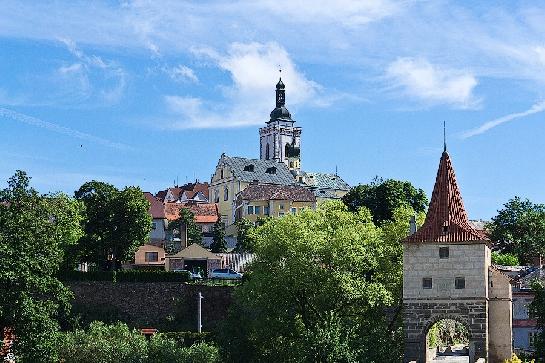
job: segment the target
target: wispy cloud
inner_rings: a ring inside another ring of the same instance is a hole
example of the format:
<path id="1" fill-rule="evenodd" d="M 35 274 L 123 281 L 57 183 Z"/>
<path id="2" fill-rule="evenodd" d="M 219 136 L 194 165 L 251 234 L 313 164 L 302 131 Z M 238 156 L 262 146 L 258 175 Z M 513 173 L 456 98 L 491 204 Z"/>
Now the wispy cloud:
<path id="1" fill-rule="evenodd" d="M 187 66 L 183 65 L 172 66 L 174 67 L 163 66 L 162 71 L 168 75 L 172 80 L 179 81 L 189 81 L 198 84 L 199 80 L 193 69 Z"/>
<path id="2" fill-rule="evenodd" d="M 545 111 L 545 101 L 542 101 L 535 104 L 529 109 L 525 111 L 511 114 L 489 121 L 483 124 L 479 127 L 468 131 L 462 134 L 462 138 L 468 138 L 485 133 L 491 129 L 500 125 L 511 121 Z"/>
<path id="3" fill-rule="evenodd" d="M 274 86 L 278 80 L 278 67 L 282 66 L 282 79 L 286 85 L 287 103 L 288 107 L 294 107 L 304 104 L 327 105 L 326 99 L 320 94 L 321 86 L 308 78 L 298 69 L 286 50 L 276 43 L 254 43 L 235 43 L 231 45 L 227 53 L 223 54 L 207 48 L 193 50 L 194 54 L 212 61 L 214 65 L 229 73 L 232 81 L 232 85 L 222 88 L 224 100 L 219 102 L 206 101 L 192 96 L 167 95 L 163 98 L 168 108 L 179 120 L 172 123 L 169 127 L 180 128 L 208 128 L 217 127 L 224 128 L 262 124 L 264 115 L 268 114 L 274 106 Z"/>
<path id="4" fill-rule="evenodd" d="M 13 120 L 60 134 L 63 134 L 75 138 L 115 149 L 128 151 L 133 149 L 131 146 L 121 143 L 116 142 L 79 131 L 34 117 L 19 113 L 9 109 L 4 108 L 0 108 L 0 118 L 5 118 Z"/>
<path id="5" fill-rule="evenodd" d="M 387 79 L 392 83 L 395 88 L 400 88 L 404 94 L 410 96 L 428 103 L 438 103 L 447 104 L 462 108 L 471 108 L 477 106 L 479 102 L 473 94 L 474 87 L 478 84 L 474 75 L 469 72 L 444 68 L 432 64 L 425 59 L 405 58 L 399 58 L 388 66 L 386 74 Z"/>

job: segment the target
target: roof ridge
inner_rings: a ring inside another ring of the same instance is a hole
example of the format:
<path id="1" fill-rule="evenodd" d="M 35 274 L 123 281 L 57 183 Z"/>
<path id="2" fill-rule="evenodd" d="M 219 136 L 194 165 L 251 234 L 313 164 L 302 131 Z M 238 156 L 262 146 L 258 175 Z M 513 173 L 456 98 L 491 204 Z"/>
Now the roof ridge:
<path id="1" fill-rule="evenodd" d="M 483 241 L 488 239 L 470 225 L 466 212 L 450 158 L 448 152 L 444 151 L 441 157 L 434 187 L 430 203 L 424 224 L 417 232 L 407 238 L 405 242 L 450 242 Z"/>

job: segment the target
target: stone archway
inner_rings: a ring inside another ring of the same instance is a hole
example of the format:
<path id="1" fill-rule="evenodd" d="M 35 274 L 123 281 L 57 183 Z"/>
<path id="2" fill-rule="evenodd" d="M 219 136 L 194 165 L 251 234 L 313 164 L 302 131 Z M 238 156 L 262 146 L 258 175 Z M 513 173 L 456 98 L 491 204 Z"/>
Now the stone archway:
<path id="1" fill-rule="evenodd" d="M 439 356 L 444 357 L 441 359 L 446 359 L 447 356 L 458 356 L 463 359 L 463 360 L 457 358 L 455 362 L 469 362 L 470 351 L 472 346 L 472 338 L 468 324 L 457 317 L 453 318 L 449 316 L 438 315 L 425 326 L 423 335 L 426 355 L 426 363 L 435 362 L 434 358 L 436 358 L 438 354 L 437 350 L 440 346 L 434 347 L 430 346 L 430 334 L 433 334 L 432 328 L 442 322 L 450 323 L 454 323 L 452 327 L 454 329 L 458 328 L 465 330 L 461 333 L 464 335 L 464 344 L 471 348 L 455 351 L 439 353 Z M 460 336 L 456 337 L 449 337 L 452 338 L 461 338 Z M 455 343 L 453 341 L 447 343 Z"/>
<path id="2" fill-rule="evenodd" d="M 471 302 L 453 301 L 431 301 L 428 303 L 405 303 L 405 362 L 428 363 L 427 334 L 431 327 L 440 320 L 449 319 L 457 321 L 467 327 L 470 339 L 469 348 L 469 358 L 470 363 L 474 363 L 478 358 L 487 358 L 487 336 L 488 332 L 487 315 L 487 306 L 486 301 L 475 301 Z"/>

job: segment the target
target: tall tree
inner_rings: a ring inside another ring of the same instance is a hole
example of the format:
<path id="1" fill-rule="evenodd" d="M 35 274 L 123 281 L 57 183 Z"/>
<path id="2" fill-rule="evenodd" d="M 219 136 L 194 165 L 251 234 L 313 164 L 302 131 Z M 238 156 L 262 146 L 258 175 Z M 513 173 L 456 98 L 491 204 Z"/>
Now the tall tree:
<path id="1" fill-rule="evenodd" d="M 92 181 L 83 184 L 75 194 L 76 198 L 82 201 L 86 207 L 84 229 L 85 234 L 78 243 L 79 258 L 84 261 L 95 262 L 103 269 L 120 269 L 122 261 L 131 259 L 139 246 L 145 244 L 148 240 L 151 229 L 151 217 L 148 212 L 149 204 L 139 187 L 129 187 L 119 190 L 112 185 L 102 182 Z"/>
<path id="2" fill-rule="evenodd" d="M 236 252 L 241 253 L 249 253 L 253 252 L 253 240 L 252 236 L 251 231 L 255 226 L 249 219 L 241 218 L 235 222 L 237 229 L 237 244 L 235 248 Z"/>
<path id="3" fill-rule="evenodd" d="M 17 171 L 15 175 L 9 179 L 7 188 L 0 191 L 0 328 L 5 327 L 13 327 L 16 338 L 14 349 L 17 361 L 28 362 L 57 362 L 55 349 L 58 329 L 57 319 L 68 311 L 70 293 L 56 277 L 63 259 L 64 249 L 77 241 L 81 234 L 82 204 L 62 194 L 42 195 L 29 186 L 30 178 L 22 171 Z"/>
<path id="4" fill-rule="evenodd" d="M 248 280 L 236 290 L 231 313 L 220 338 L 227 361 L 263 362 L 268 361 L 296 362 L 399 362 L 401 358 L 402 337 L 399 321 L 393 323 L 385 308 L 397 303 L 401 284 L 400 250 L 393 245 L 408 234 L 408 218 L 401 227 L 391 225 L 388 231 L 383 232 L 373 224 L 369 211 L 363 207 L 356 213 L 349 212 L 346 206 L 338 202 L 323 203 L 316 211 L 308 210 L 279 219 L 272 219 L 256 229 L 255 259 L 246 275 Z M 388 269 L 392 264 L 396 264 L 395 269 Z"/>
<path id="5" fill-rule="evenodd" d="M 537 255 L 545 255 L 545 205 L 541 204 L 535 204 L 527 199 L 523 199 L 516 197 L 509 200 L 492 220 L 488 227 L 490 231 L 491 238 L 495 243 L 497 249 L 504 253 L 511 253 L 516 255 L 521 262 L 530 262 L 531 258 Z"/>
<path id="6" fill-rule="evenodd" d="M 417 213 L 425 211 L 428 201 L 424 191 L 416 188 L 409 182 L 390 179 L 385 180 L 376 176 L 370 184 L 362 184 L 352 188 L 343 198 L 343 202 L 348 206 L 349 210 L 355 212 L 361 207 L 365 207 L 369 209 L 372 215 L 375 224 L 379 225 L 384 221 L 393 219 L 393 213 L 395 209 L 405 206 L 411 207 Z"/>
<path id="7" fill-rule="evenodd" d="M 225 239 L 225 227 L 224 223 L 219 219 L 214 225 L 213 230 L 213 241 L 210 246 L 211 252 L 216 253 L 223 253 L 227 251 L 227 247 Z"/>
<path id="8" fill-rule="evenodd" d="M 189 208 L 181 206 L 179 210 L 179 215 L 177 219 L 169 222 L 167 229 L 172 232 L 176 237 L 176 235 L 181 239 L 185 237 L 180 235 L 185 231 L 188 245 L 195 243 L 202 245 L 202 230 L 199 226 L 195 221 L 195 215 Z"/>

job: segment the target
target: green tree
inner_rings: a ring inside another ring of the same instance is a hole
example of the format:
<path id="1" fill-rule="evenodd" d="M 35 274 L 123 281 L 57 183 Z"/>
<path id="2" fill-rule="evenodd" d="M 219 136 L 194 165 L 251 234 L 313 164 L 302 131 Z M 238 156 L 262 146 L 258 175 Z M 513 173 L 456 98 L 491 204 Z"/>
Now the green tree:
<path id="1" fill-rule="evenodd" d="M 30 178 L 22 171 L 18 171 L 8 180 L 8 187 L 0 192 L 0 332 L 4 326 L 13 328 L 16 336 L 14 351 L 18 361 L 25 362 L 56 362 L 56 344 L 59 326 L 57 320 L 68 313 L 71 294 L 56 277 L 63 258 L 65 248 L 77 241 L 81 234 L 81 204 L 62 194 L 42 195 L 29 186 Z"/>
<path id="2" fill-rule="evenodd" d="M 372 215 L 375 224 L 379 225 L 384 221 L 393 219 L 393 213 L 395 209 L 405 206 L 409 206 L 417 213 L 424 212 L 428 204 L 427 198 L 423 190 L 415 188 L 410 182 L 391 179 L 384 179 L 376 177 L 371 183 L 359 185 L 351 189 L 343 198 L 343 202 L 348 206 L 349 210 L 355 212 L 361 207 L 365 207 L 369 209 Z"/>
<path id="3" fill-rule="evenodd" d="M 537 327 L 539 330 L 534 342 L 534 347 L 536 350 L 536 357 L 542 360 L 537 360 L 541 362 L 545 361 L 545 292 L 545 283 L 542 279 L 541 281 L 537 280 L 532 285 L 532 289 L 535 295 L 533 300 L 530 306 L 530 315 L 537 320 Z"/>
<path id="4" fill-rule="evenodd" d="M 189 347 L 180 347 L 177 342 L 172 339 L 168 339 L 161 334 L 157 334 L 150 339 L 149 348 L 149 357 L 148 359 L 150 363 L 218 363 L 222 360 L 220 360 L 218 348 L 212 345 L 205 343 L 196 343 Z"/>
<path id="5" fill-rule="evenodd" d="M 521 262 L 530 262 L 531 258 L 537 255 L 545 255 L 545 205 L 533 203 L 527 199 L 523 200 L 518 197 L 509 200 L 487 226 L 490 231 L 491 238 L 495 243 L 497 249 L 501 252 L 515 254 Z"/>
<path id="6" fill-rule="evenodd" d="M 184 237 L 179 234 L 184 231 L 184 227 L 185 228 L 187 240 L 188 245 L 195 243 L 202 245 L 202 229 L 196 224 L 195 219 L 194 213 L 189 209 L 182 206 L 179 211 L 179 215 L 177 219 L 169 222 L 167 229 L 173 232 L 174 235 L 178 235 L 181 239 Z"/>
<path id="7" fill-rule="evenodd" d="M 83 330 L 76 330 L 72 332 L 64 333 L 60 339 L 59 348 L 60 361 L 66 363 L 142 363 L 147 362 L 148 354 L 148 349 L 147 342 L 144 336 L 134 329 L 129 329 L 126 324 L 119 322 L 113 325 L 107 325 L 101 322 L 92 322 L 87 331 Z"/>
<path id="8" fill-rule="evenodd" d="M 399 250 L 392 247 L 385 248 L 385 234 L 373 224 L 369 211 L 365 207 L 352 214 L 341 202 L 326 202 L 315 211 L 307 210 L 298 214 L 270 220 L 256 229 L 255 259 L 246 275 L 247 281 L 236 289 L 230 315 L 220 336 L 222 350 L 228 361 L 263 362 L 398 362 L 401 358 L 402 335 L 399 324 L 392 322 L 385 312 L 387 307 L 397 303 L 400 287 L 399 265 L 392 274 L 384 274 L 385 266 L 400 262 Z M 388 235 L 398 235 L 392 225 Z M 407 236 L 408 220 L 402 236 Z"/>
<path id="9" fill-rule="evenodd" d="M 519 260 L 517 256 L 513 254 L 507 253 L 492 252 L 492 263 L 499 265 L 506 266 L 519 266 L 520 264 Z"/>
<path id="10" fill-rule="evenodd" d="M 219 219 L 213 226 L 213 241 L 210 246 L 211 252 L 216 253 L 224 253 L 227 251 L 227 247 L 225 239 L 225 227 L 224 223 Z"/>
<path id="11" fill-rule="evenodd" d="M 78 244 L 74 260 L 94 262 L 102 269 L 120 269 L 122 261 L 132 259 L 137 249 L 148 241 L 151 228 L 151 217 L 148 212 L 149 204 L 139 187 L 126 187 L 120 191 L 112 185 L 102 182 L 92 181 L 84 184 L 75 193 L 76 198 L 84 203 L 85 207 L 84 237 L 83 235 Z"/>
<path id="12" fill-rule="evenodd" d="M 255 225 L 249 220 L 244 218 L 241 218 L 235 222 L 237 229 L 237 244 L 235 248 L 236 252 L 241 253 L 252 253 L 253 251 L 254 240 L 251 232 Z"/>

